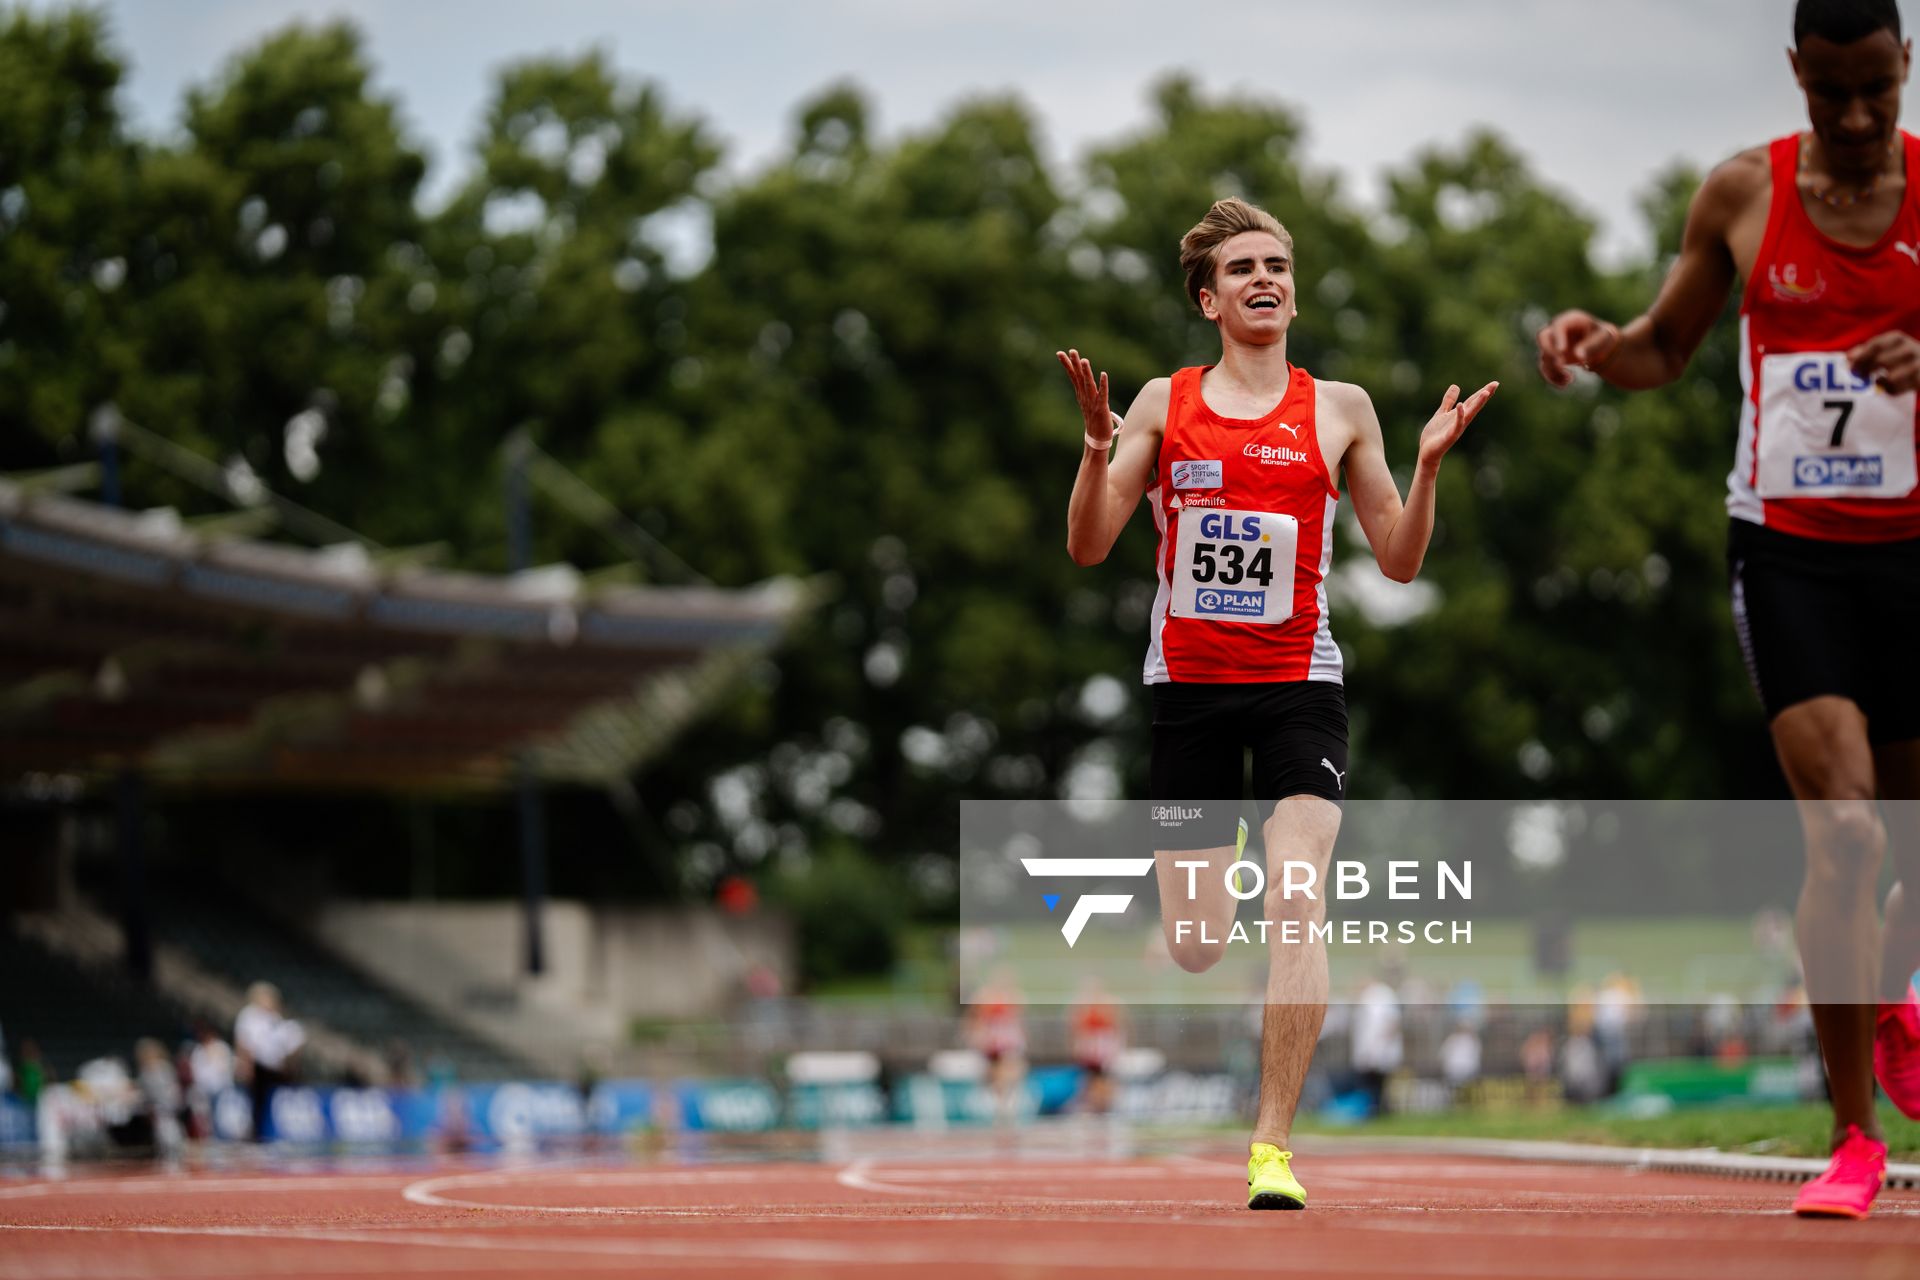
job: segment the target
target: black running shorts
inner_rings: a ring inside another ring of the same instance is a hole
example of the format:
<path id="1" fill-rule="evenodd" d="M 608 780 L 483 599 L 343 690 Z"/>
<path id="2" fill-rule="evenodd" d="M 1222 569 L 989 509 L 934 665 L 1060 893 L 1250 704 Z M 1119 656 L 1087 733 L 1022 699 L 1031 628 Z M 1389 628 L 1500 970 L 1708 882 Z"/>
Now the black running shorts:
<path id="1" fill-rule="evenodd" d="M 1729 556 L 1733 617 L 1748 671 L 1770 720 L 1788 707 L 1818 696 L 1840 696 L 1854 701 L 1867 717 L 1870 741 L 1880 743 L 1920 738 L 1920 539 L 1886 543 L 1856 544 L 1801 538 L 1741 520 L 1731 521 Z"/>
<path id="2" fill-rule="evenodd" d="M 1293 795 L 1315 795 L 1336 803 L 1343 799 L 1347 769 L 1347 718 L 1343 686 L 1326 680 L 1263 683 L 1161 683 L 1152 685 L 1151 799 L 1157 849 L 1182 850 L 1228 847 L 1235 843 L 1247 750 L 1253 751 L 1253 795 L 1263 808 Z"/>

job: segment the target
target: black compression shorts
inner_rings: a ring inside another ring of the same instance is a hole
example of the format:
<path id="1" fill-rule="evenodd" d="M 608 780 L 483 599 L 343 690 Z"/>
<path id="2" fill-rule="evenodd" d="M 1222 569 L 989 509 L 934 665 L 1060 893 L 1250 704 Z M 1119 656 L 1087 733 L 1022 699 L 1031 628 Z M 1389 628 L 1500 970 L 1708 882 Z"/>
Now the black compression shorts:
<path id="1" fill-rule="evenodd" d="M 1855 544 L 1803 538 L 1734 519 L 1729 536 L 1729 562 L 1734 620 L 1749 674 L 1770 720 L 1791 705 L 1822 695 L 1850 698 L 1866 714 L 1870 741 L 1880 743 L 1920 738 L 1920 579 L 1920 539 L 1886 543 Z"/>
<path id="2" fill-rule="evenodd" d="M 1161 683 L 1152 685 L 1152 731 L 1150 786 L 1157 849 L 1188 850 L 1233 846 L 1238 823 L 1247 750 L 1253 752 L 1253 795 L 1264 808 L 1293 795 L 1315 795 L 1336 803 L 1343 799 L 1347 764 L 1347 716 L 1342 685 L 1324 680 L 1262 683 Z"/>

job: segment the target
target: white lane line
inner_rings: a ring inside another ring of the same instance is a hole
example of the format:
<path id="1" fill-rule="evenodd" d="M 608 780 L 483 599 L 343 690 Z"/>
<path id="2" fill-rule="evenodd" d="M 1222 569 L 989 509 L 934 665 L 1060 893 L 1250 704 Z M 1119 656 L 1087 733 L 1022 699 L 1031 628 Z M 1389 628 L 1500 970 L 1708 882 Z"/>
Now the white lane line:
<path id="1" fill-rule="evenodd" d="M 1063 1165 L 1048 1167 L 1023 1166 L 979 1169 L 931 1167 L 904 1164 L 875 1157 L 867 1157 L 852 1163 L 848 1168 L 860 1167 L 864 1170 L 885 1162 L 890 1173 L 907 1177 L 916 1182 L 991 1183 L 1025 1180 L 1043 1181 L 1054 1179 L 1100 1180 L 1157 1179 L 1217 1176 L 1212 1169 L 1098 1165 Z"/>
<path id="2" fill-rule="evenodd" d="M 1316 1162 L 1303 1161 L 1298 1168 L 1310 1191 L 1323 1185 L 1371 1190 L 1398 1190 L 1412 1197 L 1431 1196 L 1438 1190 L 1463 1195 L 1480 1193 L 1523 1199 L 1552 1200 L 1600 1200 L 1610 1193 L 1600 1188 L 1628 1177 L 1635 1179 L 1688 1177 L 1685 1172 L 1641 1167 L 1591 1167 L 1464 1164 L 1458 1167 L 1426 1164 L 1341 1165 L 1334 1169 L 1323 1168 Z M 1639 1201 L 1697 1201 L 1704 1195 L 1722 1199 L 1738 1199 L 1724 1192 L 1675 1192 L 1632 1187 L 1616 1193 L 1623 1198 Z M 1595 1190 L 1566 1190 L 1512 1185 L 1512 1178 L 1525 1176 L 1530 1181 L 1559 1180 L 1595 1183 Z M 1197 1166 L 1238 1171 L 1242 1166 L 1177 1154 L 1171 1158 Z M 1428 1179 L 1414 1182 L 1399 1180 L 1408 1176 Z M 1613 1212 L 1597 1206 L 1592 1212 Z M 1727 1185 L 1725 1177 L 1715 1183 Z"/>
<path id="3" fill-rule="evenodd" d="M 853 1162 L 836 1174 L 836 1181 L 846 1188 L 882 1194 L 967 1201 L 982 1200 L 981 1194 L 930 1186 L 930 1182 L 959 1175 L 958 1180 L 970 1184 L 1000 1181 L 992 1171 L 906 1170 L 910 1181 L 883 1181 L 873 1176 L 877 1161 L 870 1158 Z M 1111 1205 L 1164 1208 L 1220 1208 L 1218 1199 L 1182 1200 L 1161 1198 L 1018 1195 L 1001 1191 L 990 1196 L 995 1203 L 1075 1207 Z M 1084 1169 L 1062 1169 L 1047 1171 L 1044 1176 L 1066 1179 L 1073 1176 L 1088 1177 Z M 1164 1177 L 1166 1170 L 1139 1170 L 1138 1175 Z M 1105 1180 L 1108 1171 L 1102 1171 L 1098 1176 Z"/>
<path id="4" fill-rule="evenodd" d="M 1295 1153 L 1300 1168 L 1314 1170 L 1322 1177 L 1345 1177 L 1363 1179 L 1382 1177 L 1406 1177 L 1425 1178 L 1443 1174 L 1449 1183 L 1459 1178 L 1490 1178 L 1523 1177 L 1530 1181 L 1617 1178 L 1623 1173 L 1644 1176 L 1668 1171 L 1636 1167 L 1622 1167 L 1531 1164 L 1481 1159 L 1460 1159 L 1437 1163 L 1397 1163 L 1360 1160 L 1351 1155 L 1333 1156 Z M 1176 1152 L 1165 1158 L 1182 1164 L 1228 1172 L 1244 1171 L 1246 1164 Z"/>
<path id="5" fill-rule="evenodd" d="M 214 1226 L 192 1227 L 154 1224 L 125 1226 L 51 1225 L 0 1225 L 0 1230 L 212 1238 L 483 1250 L 506 1253 L 598 1255 L 627 1258 L 640 1254 L 711 1260 L 712 1265 L 735 1265 L 741 1260 L 856 1263 L 877 1255 L 874 1248 L 807 1240 L 653 1240 L 642 1238 L 509 1237 L 498 1233 L 466 1233 L 426 1231 L 369 1231 L 361 1229 Z M 926 1263 L 938 1260 L 932 1249 L 892 1250 L 898 1256 L 884 1261 Z"/>
<path id="6" fill-rule="evenodd" d="M 492 1233 L 419 1232 L 395 1233 L 348 1229 L 148 1226 L 120 1227 L 59 1225 L 8 1229 L 94 1234 L 131 1234 L 460 1249 L 533 1254 L 547 1259 L 557 1254 L 624 1259 L 669 1258 L 684 1263 L 737 1267 L 743 1262 L 778 1262 L 846 1266 L 923 1267 L 939 1263 L 1021 1268 L 1167 1271 L 1167 1259 L 1144 1257 L 1138 1249 L 1105 1258 L 1083 1243 L 1025 1244 L 985 1238 L 925 1244 L 866 1240 L 859 1243 L 797 1238 L 757 1239 L 734 1236 L 724 1240 L 623 1238 L 504 1238 Z M 331 1262 L 311 1269 L 334 1274 L 342 1269 Z"/>
<path id="7" fill-rule="evenodd" d="M 20 1199 L 70 1195 L 172 1194 L 221 1193 L 233 1191 L 302 1192 L 344 1190 L 389 1189 L 416 1175 L 400 1174 L 361 1177 L 299 1176 L 256 1178 L 225 1178 L 186 1174 L 157 1178 L 91 1178 L 0 1187 L 0 1199 Z"/>
<path id="8" fill-rule="evenodd" d="M 1167 1222 L 1195 1221 L 1186 1211 L 1228 1209 L 1223 1200 L 982 1194 L 973 1187 L 1019 1178 L 1065 1177 L 1075 1170 L 1026 1167 L 967 1169 L 890 1166 L 882 1173 L 877 1159 L 867 1157 L 833 1172 L 834 1182 L 849 1190 L 971 1207 L 986 1199 L 1016 1208 L 1014 1213 L 884 1211 L 877 1205 L 857 1208 L 842 1201 L 804 1201 L 772 1206 L 738 1200 L 724 1205 L 522 1203 L 469 1198 L 447 1192 L 491 1188 L 527 1190 L 542 1186 L 690 1186 L 717 1183 L 748 1186 L 768 1181 L 765 1172 L 737 1170 L 673 1171 L 655 1170 L 549 1173 L 534 1169 L 495 1170 L 425 1179 L 403 1188 L 404 1199 L 422 1207 L 520 1214 L 777 1222 L 804 1220 L 896 1222 L 906 1219 L 1111 1222 L 1094 1214 L 1068 1218 L 1039 1216 L 1026 1208 L 1082 1209 L 1109 1206 L 1168 1212 Z M 1700 1201 L 1699 1194 L 1633 1191 L 1625 1195 L 1632 1205 L 1567 1204 L 1597 1199 L 1593 1194 L 1557 1190 L 1457 1187 L 1464 1192 L 1482 1191 L 1520 1200 L 1510 1205 L 1422 1204 L 1435 1187 L 1321 1173 L 1314 1183 L 1375 1195 L 1319 1200 L 1313 1207 L 1323 1212 L 1389 1212 L 1508 1215 L 1519 1214 L 1598 1214 L 1612 1219 L 1645 1217 L 1651 1204 Z M 1687 1212 L 1705 1215 L 1765 1215 L 1780 1212 L 1769 1202 L 1751 1207 L 1698 1205 Z M 823 1167 L 781 1169 L 776 1180 L 787 1186 L 829 1173 Z M 1131 1167 L 1101 1173 L 1145 1178 L 1160 1177 L 1171 1170 Z M 1192 1160 L 1183 1171 L 1194 1176 L 1215 1176 L 1211 1163 Z M 1878 1212 L 1896 1217 L 1920 1212 L 1884 1204 Z M 1408 1195 L 1384 1196 L 1376 1193 L 1403 1189 Z"/>
<path id="9" fill-rule="evenodd" d="M 417 1180 L 401 1188 L 402 1199 L 421 1207 L 628 1216 L 636 1214 L 673 1213 L 685 1206 L 563 1205 L 520 1204 L 468 1199 L 443 1194 L 450 1190 L 496 1187 L 525 1190 L 554 1185 L 571 1187 L 617 1185 L 640 1187 L 698 1185 L 713 1183 L 751 1185 L 802 1180 L 825 1173 L 819 1168 L 784 1169 L 779 1175 L 742 1170 L 558 1172 L 535 1169 L 496 1170 L 447 1175 Z"/>
<path id="10" fill-rule="evenodd" d="M 530 1180 L 525 1169 L 456 1174 L 416 1181 L 401 1189 L 405 1201 L 430 1208 L 602 1216 L 663 1216 L 700 1217 L 735 1211 L 683 1205 L 575 1205 L 509 1202 L 471 1198 L 448 1193 L 493 1188 L 525 1190 L 545 1186 L 694 1186 L 711 1184 L 792 1186 L 829 1175 L 826 1167 L 783 1168 L 776 1173 L 740 1170 L 671 1171 L 647 1170 L 546 1174 Z M 1082 1175 L 1080 1168 L 1065 1166 L 1051 1168 L 915 1169 L 907 1172 L 912 1181 L 879 1182 L 866 1176 L 874 1160 L 860 1160 L 834 1174 L 834 1180 L 842 1187 L 885 1194 L 979 1201 L 983 1197 L 960 1190 L 935 1189 L 921 1184 L 938 1181 L 966 1184 L 997 1183 L 1012 1179 L 1068 1179 Z M 1071 1199 L 1045 1196 L 1019 1197 L 994 1196 L 996 1200 L 1009 1199 L 1047 1204 L 1160 1204 L 1214 1206 L 1214 1201 L 1147 1201 L 1134 1198 Z M 1151 1179 L 1165 1178 L 1170 1170 L 1147 1168 L 1123 1168 L 1103 1172 L 1100 1176 Z M 823 1207 L 845 1207 L 843 1203 L 830 1202 Z"/>
<path id="11" fill-rule="evenodd" d="M 498 1255 L 527 1254 L 548 1260 L 564 1254 L 583 1267 L 604 1259 L 619 1267 L 644 1259 L 670 1259 L 682 1266 L 737 1267 L 743 1262 L 847 1266 L 922 1267 L 938 1263 L 1007 1267 L 1167 1272 L 1169 1261 L 1131 1244 L 1109 1243 L 1110 1254 L 1091 1242 L 1029 1246 L 1001 1239 L 976 1239 L 923 1245 L 869 1240 L 856 1244 L 814 1239 L 755 1239 L 736 1236 L 726 1240 L 581 1237 L 504 1237 L 498 1233 L 424 1232 L 396 1233 L 334 1228 L 197 1227 L 161 1226 L 116 1227 L 59 1225 L 0 1229 L 98 1235 L 138 1235 L 485 1251 Z M 1536 1277 L 1539 1263 L 1478 1256 L 1458 1259 L 1426 1258 L 1418 1268 L 1423 1276 Z M 292 1270 L 334 1274 L 379 1274 L 410 1268 L 383 1248 L 381 1254 L 356 1267 L 356 1259 L 334 1257 Z M 1574 1256 L 1555 1265 L 1561 1272 L 1587 1280 L 1618 1274 L 1617 1262 L 1603 1258 Z M 1333 1258 L 1315 1256 L 1312 1266 L 1322 1274 L 1341 1275 Z M 51 1258 L 33 1273 L 42 1276 L 57 1273 L 60 1264 Z M 1364 1259 L 1343 1259 L 1365 1269 L 1378 1269 Z M 1885 1241 L 1861 1240 L 1859 1247 L 1885 1246 Z M 1328 1242 L 1324 1237 L 1314 1241 L 1317 1256 Z M 1676 1230 L 1671 1239 L 1696 1239 Z"/>
<path id="12" fill-rule="evenodd" d="M 1827 1233 L 1832 1225 L 1806 1221 L 1792 1214 L 1788 1199 L 1771 1206 L 1751 1207 L 1703 1207 L 1684 1214 L 1608 1212 L 1598 1220 L 1582 1223 L 1568 1221 L 1592 1216 L 1575 1211 L 1504 1209 L 1477 1212 L 1519 1215 L 1500 1229 L 1503 1238 L 1518 1237 L 1605 1241 L 1623 1240 L 1653 1242 L 1672 1240 L 1701 1244 L 1735 1244 L 1768 1247 L 1798 1245 L 1816 1246 L 1825 1249 L 1839 1246 L 1881 1249 L 1891 1242 L 1849 1233 L 1846 1239 Z M 1419 1234 L 1425 1232 L 1450 1235 L 1487 1234 L 1487 1230 L 1452 1218 L 1423 1223 L 1402 1217 L 1347 1223 L 1344 1230 Z M 1868 1221 L 1920 1218 L 1920 1209 L 1892 1208 L 1876 1204 Z M 1783 1234 L 1757 1238 L 1753 1219 L 1768 1220 L 1782 1228 Z M 1715 1235 L 1706 1235 L 1697 1219 L 1729 1219 Z"/>

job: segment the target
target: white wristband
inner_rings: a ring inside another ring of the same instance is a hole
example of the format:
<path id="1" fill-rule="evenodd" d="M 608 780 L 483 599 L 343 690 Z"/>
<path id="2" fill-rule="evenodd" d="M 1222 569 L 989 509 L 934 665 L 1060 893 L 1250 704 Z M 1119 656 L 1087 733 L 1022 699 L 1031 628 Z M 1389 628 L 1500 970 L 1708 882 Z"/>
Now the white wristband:
<path id="1" fill-rule="evenodd" d="M 1083 439 L 1088 447 L 1103 452 L 1111 449 L 1124 423 L 1123 419 L 1116 413 L 1110 411 L 1110 416 L 1113 421 L 1113 430 L 1109 437 L 1104 441 L 1095 440 L 1090 433 L 1083 433 Z"/>

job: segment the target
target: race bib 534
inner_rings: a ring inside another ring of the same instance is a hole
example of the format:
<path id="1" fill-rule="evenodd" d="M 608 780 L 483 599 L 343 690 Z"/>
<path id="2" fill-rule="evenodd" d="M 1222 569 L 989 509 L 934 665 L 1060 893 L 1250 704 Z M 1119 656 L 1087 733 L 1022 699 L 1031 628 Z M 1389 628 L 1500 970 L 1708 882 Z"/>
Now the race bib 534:
<path id="1" fill-rule="evenodd" d="M 1298 523 L 1293 516 L 1269 512 L 1188 508 L 1179 515 L 1171 602 L 1172 616 L 1277 625 L 1292 615 Z"/>

